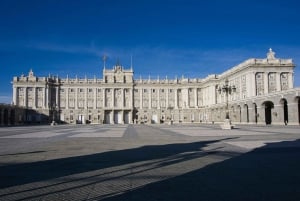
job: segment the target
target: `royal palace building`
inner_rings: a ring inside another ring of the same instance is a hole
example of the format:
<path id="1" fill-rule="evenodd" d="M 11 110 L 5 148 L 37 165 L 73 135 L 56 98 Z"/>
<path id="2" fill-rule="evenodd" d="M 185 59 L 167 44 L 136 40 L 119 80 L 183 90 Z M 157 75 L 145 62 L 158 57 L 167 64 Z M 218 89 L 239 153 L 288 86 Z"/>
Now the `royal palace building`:
<path id="1" fill-rule="evenodd" d="M 295 65 L 291 59 L 280 59 L 275 57 L 275 53 L 270 49 L 265 59 L 249 59 L 230 69 L 218 75 L 210 75 L 204 78 L 198 78 L 192 79 L 183 77 L 172 79 L 134 79 L 134 72 L 131 66 L 128 70 L 119 64 L 108 70 L 104 63 L 103 75 L 102 79 L 94 78 L 62 78 L 54 76 L 36 77 L 31 69 L 28 76 L 13 77 L 13 105 L 37 111 L 34 115 L 26 116 L 27 120 L 41 122 L 46 121 L 50 122 L 81 123 L 101 124 L 164 123 L 214 123 L 223 122 L 227 113 L 233 123 L 256 124 L 278 124 L 299 125 L 300 93 L 300 88 L 294 88 L 294 71 Z"/>

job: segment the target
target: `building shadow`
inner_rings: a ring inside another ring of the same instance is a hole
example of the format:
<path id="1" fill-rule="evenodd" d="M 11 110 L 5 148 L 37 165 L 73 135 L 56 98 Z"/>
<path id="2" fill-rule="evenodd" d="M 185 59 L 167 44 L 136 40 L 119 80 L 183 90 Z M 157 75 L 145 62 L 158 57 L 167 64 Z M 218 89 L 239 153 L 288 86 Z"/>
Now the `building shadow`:
<path id="1" fill-rule="evenodd" d="M 42 181 L 75 174 L 83 173 L 91 171 L 123 165 L 143 161 L 148 161 L 158 159 L 163 159 L 167 157 L 174 156 L 183 153 L 189 153 L 198 152 L 206 145 L 217 142 L 218 141 L 209 141 L 189 143 L 184 143 L 160 145 L 144 146 L 142 147 L 124 150 L 112 151 L 88 155 L 42 161 L 18 164 L 10 164 L 0 167 L 0 189 L 29 183 Z M 183 160 L 190 160 L 186 156 Z M 191 155 L 191 157 L 198 157 L 195 155 Z"/>
<path id="2" fill-rule="evenodd" d="M 270 201 L 276 200 L 285 201 L 289 200 L 292 201 L 300 200 L 300 140 L 288 141 L 276 143 L 269 143 L 263 147 L 259 148 L 247 153 L 229 159 L 221 162 L 212 164 L 200 169 L 172 178 L 147 185 L 124 193 L 119 195 L 104 199 L 108 201 L 130 201 L 171 201 L 182 200 L 197 201 L 201 200 L 208 201 L 221 201 L 225 200 L 232 201 L 259 200 Z"/>

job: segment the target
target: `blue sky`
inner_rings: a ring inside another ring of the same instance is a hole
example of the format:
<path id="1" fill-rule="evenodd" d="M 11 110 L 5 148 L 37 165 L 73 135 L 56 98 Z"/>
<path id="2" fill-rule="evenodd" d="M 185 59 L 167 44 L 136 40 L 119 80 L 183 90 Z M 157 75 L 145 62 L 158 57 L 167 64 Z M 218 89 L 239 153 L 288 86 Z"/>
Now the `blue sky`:
<path id="1" fill-rule="evenodd" d="M 219 74 L 249 58 L 265 58 L 269 48 L 273 48 L 278 58 L 292 58 L 296 64 L 300 64 L 300 3 L 296 0 L 273 1 L 261 0 L 229 0 L 225 1 L 209 0 L 205 1 L 195 0 L 88 0 L 81 1 L 61 0 L 25 0 L 0 0 L 0 67 L 1 71 L 0 88 L 0 103 L 10 103 L 12 98 L 12 86 L 10 82 L 14 76 L 25 74 L 32 68 L 37 76 L 57 75 L 63 77 L 76 77 L 102 77 L 103 62 L 101 58 L 104 54 L 108 56 L 107 66 L 112 67 L 118 59 L 125 68 L 130 66 L 130 58 L 132 54 L 135 77 L 141 77 L 147 78 L 150 74 L 153 78 L 158 76 L 172 78 L 176 76 L 197 77 L 202 78 L 210 74 Z M 300 87 L 300 69 L 295 67 L 295 85 Z"/>

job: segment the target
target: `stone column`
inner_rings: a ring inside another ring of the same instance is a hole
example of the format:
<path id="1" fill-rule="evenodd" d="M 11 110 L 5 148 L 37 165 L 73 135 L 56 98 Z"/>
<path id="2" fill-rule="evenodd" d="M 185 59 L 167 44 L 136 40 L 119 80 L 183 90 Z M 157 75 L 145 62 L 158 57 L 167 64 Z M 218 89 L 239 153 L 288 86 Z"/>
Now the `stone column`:
<path id="1" fill-rule="evenodd" d="M 300 111 L 298 109 L 298 102 L 291 102 L 289 103 L 288 101 L 288 125 L 299 125 L 299 113 Z"/>
<path id="2" fill-rule="evenodd" d="M 124 124 L 124 110 L 121 110 L 121 124 Z M 122 91 L 123 91 L 123 90 L 122 89 Z"/>
<path id="3" fill-rule="evenodd" d="M 97 107 L 97 88 L 93 88 L 94 92 L 93 90 L 93 109 L 96 109 Z"/>
<path id="4" fill-rule="evenodd" d="M 281 87 L 280 78 L 280 74 L 278 71 L 276 74 L 276 91 L 281 91 Z"/>
<path id="5" fill-rule="evenodd" d="M 162 89 L 158 88 L 157 97 L 158 97 L 157 100 L 157 109 L 160 109 L 160 90 Z"/>
<path id="6" fill-rule="evenodd" d="M 102 91 L 102 100 L 103 100 L 102 104 L 103 108 L 105 108 L 106 98 L 106 94 L 105 96 L 106 92 L 106 88 L 103 88 Z M 105 118 L 105 117 L 104 116 L 104 118 Z"/>
<path id="7" fill-rule="evenodd" d="M 247 97 L 255 96 L 256 94 L 256 87 L 255 72 L 252 72 L 248 74 L 248 79 L 250 79 L 246 82 L 247 90 Z M 234 94 L 236 100 L 236 95 L 234 92 Z"/>
<path id="8" fill-rule="evenodd" d="M 197 88 L 194 88 L 194 106 L 196 109 L 198 104 L 197 103 Z"/>
<path id="9" fill-rule="evenodd" d="M 249 124 L 255 124 L 256 123 L 255 120 L 255 109 L 253 104 L 250 106 L 248 106 L 248 110 L 249 120 Z"/>
<path id="10" fill-rule="evenodd" d="M 78 109 L 78 88 L 75 88 L 75 109 Z"/>
<path id="11" fill-rule="evenodd" d="M 257 118 L 257 124 L 263 124 L 264 126 L 265 122 L 265 107 L 263 106 L 257 106 L 258 117 Z"/>
<path id="12" fill-rule="evenodd" d="M 85 97 L 84 108 L 87 109 L 88 107 L 88 88 L 85 88 Z"/>
<path id="13" fill-rule="evenodd" d="M 129 122 L 127 123 L 132 124 L 132 111 L 129 111 L 128 116 L 128 120 Z"/>
<path id="14" fill-rule="evenodd" d="M 292 89 L 293 87 L 293 73 L 288 73 L 288 85 L 289 89 Z"/>
<path id="15" fill-rule="evenodd" d="M 177 89 L 178 91 L 177 87 L 174 91 L 175 97 L 174 96 L 175 100 L 174 98 L 175 105 L 175 109 L 178 109 L 178 96 L 177 91 L 178 93 Z"/>
<path id="16" fill-rule="evenodd" d="M 49 89 L 47 85 L 44 90 L 44 108 L 49 108 L 49 105 L 48 102 L 49 104 L 48 100 L 48 96 L 49 92 L 48 94 Z"/>
<path id="17" fill-rule="evenodd" d="M 169 106 L 169 89 L 166 89 L 166 108 L 170 107 Z"/>
<path id="18" fill-rule="evenodd" d="M 139 91 L 140 95 L 139 93 L 140 99 L 140 109 L 144 108 L 143 107 L 143 89 L 140 89 Z"/>
<path id="19" fill-rule="evenodd" d="M 115 106 L 115 89 L 113 88 L 111 89 L 112 103 L 112 108 L 116 107 Z"/>
<path id="20" fill-rule="evenodd" d="M 67 88 L 66 90 L 66 94 L 65 103 L 66 109 L 69 109 L 69 90 L 71 89 Z"/>
<path id="21" fill-rule="evenodd" d="M 283 125 L 284 125 L 284 105 L 282 104 L 276 104 L 278 105 L 274 105 L 274 110 L 273 108 L 271 114 L 272 116 L 272 124 Z"/>
<path id="22" fill-rule="evenodd" d="M 129 105 L 130 108 L 133 108 L 134 105 L 133 100 L 133 90 L 135 89 L 132 88 L 130 89 L 129 90 L 130 95 L 129 93 L 130 97 L 130 100 L 128 101 L 130 101 L 128 105 Z"/>
<path id="23" fill-rule="evenodd" d="M 269 93 L 268 90 L 268 83 L 269 85 L 268 80 L 268 72 L 264 72 L 264 94 L 268 94 Z"/>
<path id="24" fill-rule="evenodd" d="M 148 108 L 151 109 L 152 107 L 152 96 L 151 98 L 152 89 L 151 88 L 147 90 L 149 90 L 148 98 L 149 96 L 149 103 Z"/>
<path id="25" fill-rule="evenodd" d="M 114 110 L 111 110 L 110 115 L 110 123 L 112 124 L 116 123 L 114 121 Z"/>
<path id="26" fill-rule="evenodd" d="M 60 101 L 59 95 L 59 91 L 60 89 L 59 86 L 55 87 L 56 93 L 56 105 L 58 110 L 60 107 L 60 103 L 59 99 Z"/>
<path id="27" fill-rule="evenodd" d="M 27 91 L 27 87 L 24 87 L 24 107 L 27 108 L 28 98 Z"/>
<path id="28" fill-rule="evenodd" d="M 33 109 L 36 109 L 37 103 L 36 104 L 37 100 L 36 102 L 37 98 L 36 91 L 36 87 L 33 87 Z"/>
<path id="29" fill-rule="evenodd" d="M 18 105 L 18 101 L 17 103 L 18 97 L 18 88 L 17 87 L 13 87 L 13 105 Z"/>
<path id="30" fill-rule="evenodd" d="M 125 100 L 124 102 L 125 98 L 124 99 L 125 92 L 124 94 L 125 89 L 123 88 L 121 88 L 121 108 L 123 111 L 125 104 Z M 122 115 L 124 115 L 123 113 Z"/>

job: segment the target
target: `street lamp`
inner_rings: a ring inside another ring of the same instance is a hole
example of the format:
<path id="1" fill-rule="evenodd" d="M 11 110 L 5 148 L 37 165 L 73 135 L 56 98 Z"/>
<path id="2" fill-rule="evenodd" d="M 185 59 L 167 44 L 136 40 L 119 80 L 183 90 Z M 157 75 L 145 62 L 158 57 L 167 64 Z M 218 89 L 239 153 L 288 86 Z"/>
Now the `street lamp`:
<path id="1" fill-rule="evenodd" d="M 225 84 L 221 87 L 218 88 L 218 90 L 219 94 L 223 93 L 225 94 L 226 102 L 226 114 L 225 118 L 224 123 L 221 127 L 223 128 L 221 129 L 231 129 L 234 127 L 231 124 L 230 118 L 229 116 L 228 99 L 228 94 L 231 94 L 236 92 L 236 87 L 233 85 L 229 85 L 229 82 L 227 78 L 225 81 Z"/>

